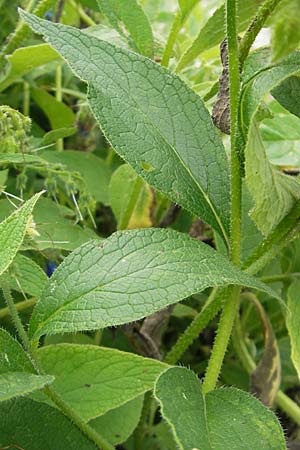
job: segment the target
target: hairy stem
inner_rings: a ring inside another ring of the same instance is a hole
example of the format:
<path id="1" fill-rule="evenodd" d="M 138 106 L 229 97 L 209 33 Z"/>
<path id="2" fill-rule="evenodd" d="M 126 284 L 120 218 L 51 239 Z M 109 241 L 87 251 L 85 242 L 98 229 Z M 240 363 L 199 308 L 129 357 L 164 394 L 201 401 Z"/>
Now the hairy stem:
<path id="1" fill-rule="evenodd" d="M 196 316 L 191 323 L 180 336 L 175 344 L 171 349 L 164 359 L 167 364 L 173 365 L 177 363 L 185 352 L 193 342 L 198 337 L 201 332 L 214 317 L 218 313 L 221 308 L 224 294 L 224 290 L 219 291 L 219 293 L 215 287 L 211 292 L 210 296 L 201 310 Z"/>
<path id="2" fill-rule="evenodd" d="M 243 37 L 240 43 L 240 63 L 241 67 L 242 67 L 247 57 L 251 47 L 257 36 L 260 31 L 264 25 L 267 19 L 274 10 L 281 0 L 266 0 L 260 7 L 256 15 L 250 24 Z"/>
<path id="3" fill-rule="evenodd" d="M 14 304 L 17 311 L 18 312 L 22 311 L 35 305 L 37 300 L 34 298 L 26 300 Z M 0 309 L 0 319 L 10 315 L 11 313 L 9 306 Z"/>
<path id="4" fill-rule="evenodd" d="M 24 348 L 28 351 L 30 349 L 30 345 L 28 337 L 20 318 L 15 304 L 11 294 L 10 288 L 7 280 L 5 276 L 1 276 L 1 287 L 3 292 L 4 298 L 7 304 L 12 320 L 17 331 Z"/>

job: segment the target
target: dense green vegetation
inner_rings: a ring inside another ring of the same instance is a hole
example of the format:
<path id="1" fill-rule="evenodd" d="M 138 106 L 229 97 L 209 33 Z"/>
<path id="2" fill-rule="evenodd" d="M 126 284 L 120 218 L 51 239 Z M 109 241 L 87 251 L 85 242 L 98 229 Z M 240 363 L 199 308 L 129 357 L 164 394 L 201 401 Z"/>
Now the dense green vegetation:
<path id="1" fill-rule="evenodd" d="M 298 174 L 300 162 L 300 0 L 171 0 L 25 0 L 0 2 L 0 449 L 39 450 L 279 450 L 300 448 L 300 186 Z"/>

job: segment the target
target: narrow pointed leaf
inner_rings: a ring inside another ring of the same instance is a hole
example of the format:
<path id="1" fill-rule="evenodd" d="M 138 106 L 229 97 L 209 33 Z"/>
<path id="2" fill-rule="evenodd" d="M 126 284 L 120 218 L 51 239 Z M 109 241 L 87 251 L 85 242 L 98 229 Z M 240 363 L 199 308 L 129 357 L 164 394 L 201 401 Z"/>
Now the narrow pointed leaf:
<path id="1" fill-rule="evenodd" d="M 288 329 L 291 345 L 291 357 L 299 378 L 300 380 L 300 336 L 299 332 L 300 326 L 300 284 L 299 280 L 293 282 L 290 286 L 288 290 L 288 310 L 286 320 L 286 324 Z"/>
<path id="2" fill-rule="evenodd" d="M 148 183 L 164 193 L 174 201 L 204 220 L 225 237 L 229 232 L 230 208 L 230 188 L 228 162 L 222 142 L 201 99 L 176 76 L 166 69 L 148 59 L 88 35 L 80 30 L 43 20 L 24 12 L 20 13 L 35 32 L 42 34 L 69 64 L 77 76 L 89 84 L 89 102 L 93 112 L 107 138 L 116 150 Z"/>
<path id="3" fill-rule="evenodd" d="M 54 378 L 49 375 L 40 376 L 35 374 L 35 371 L 30 359 L 18 342 L 4 330 L 0 328 L 0 402 L 22 395 L 22 396 L 39 389 L 52 382 Z"/>
<path id="4" fill-rule="evenodd" d="M 44 370 L 55 377 L 53 387 L 70 406 L 86 421 L 90 420 L 124 404 L 153 388 L 155 380 L 160 373 L 166 369 L 167 365 L 155 360 L 109 348 L 104 348 L 92 345 L 60 344 L 42 347 L 38 353 L 39 360 Z"/>
<path id="5" fill-rule="evenodd" d="M 225 388 L 212 391 L 204 397 L 202 393 L 200 381 L 194 373 L 186 368 L 175 367 L 167 370 L 160 375 L 155 387 L 155 395 L 161 406 L 161 413 L 171 427 L 180 450 L 250 450 L 285 450 L 286 446 L 283 432 L 275 415 L 255 398 L 244 392 L 234 388 Z"/>
<path id="6" fill-rule="evenodd" d="M 42 192 L 35 195 L 14 212 L 0 224 L 0 275 L 9 267 L 21 246 L 28 227 L 32 219 L 32 214 L 34 207 Z"/>
<path id="7" fill-rule="evenodd" d="M 67 257 L 50 279 L 33 313 L 29 331 L 31 338 L 37 338 L 44 334 L 52 334 L 80 330 L 88 330 L 126 323 L 140 319 L 206 288 L 210 286 L 224 286 L 232 284 L 244 285 L 264 290 L 273 296 L 273 291 L 261 283 L 232 265 L 228 260 L 206 245 L 184 234 L 171 230 L 153 229 L 117 232 L 105 241 L 99 242 L 92 241 L 80 247 Z"/>

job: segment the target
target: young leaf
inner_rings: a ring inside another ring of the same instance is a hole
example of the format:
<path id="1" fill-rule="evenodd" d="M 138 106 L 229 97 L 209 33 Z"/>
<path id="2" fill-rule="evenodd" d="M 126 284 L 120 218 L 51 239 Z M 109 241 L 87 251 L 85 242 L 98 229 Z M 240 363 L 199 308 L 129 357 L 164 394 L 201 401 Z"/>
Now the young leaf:
<path id="1" fill-rule="evenodd" d="M 113 409 L 95 419 L 91 420 L 89 423 L 90 426 L 101 434 L 103 438 L 113 445 L 117 445 L 126 441 L 133 432 L 138 424 L 141 415 L 143 404 L 143 400 L 144 396 L 142 395 L 115 409 Z"/>
<path id="2" fill-rule="evenodd" d="M 145 183 L 143 181 L 129 165 L 122 165 L 116 170 L 112 176 L 109 188 L 110 203 L 118 224 L 118 229 L 125 229 L 146 228 L 152 226 L 151 215 L 152 202 L 153 198 L 150 187 Z"/>
<path id="3" fill-rule="evenodd" d="M 83 420 L 88 421 L 122 405 L 153 388 L 154 381 L 161 372 L 166 369 L 167 365 L 155 360 L 143 357 L 109 348 L 103 348 L 91 345 L 60 344 L 51 346 L 45 346 L 39 350 L 38 355 L 41 365 L 46 372 L 56 377 L 53 387 L 70 406 L 79 413 Z"/>
<path id="4" fill-rule="evenodd" d="M 153 39 L 151 26 L 142 8 L 136 0 L 127 0 L 126 2 L 118 0 L 97 0 L 101 10 L 107 17 L 111 24 L 121 35 L 124 34 L 120 25 L 121 21 L 129 32 L 134 44 L 140 53 L 151 58 L 153 54 Z"/>
<path id="5" fill-rule="evenodd" d="M 35 205 L 40 196 L 43 192 L 34 195 L 31 199 L 26 202 L 6 219 L 0 223 L 0 275 L 7 269 L 12 262 L 21 246 L 22 243 L 29 226 L 32 219 L 32 213 Z"/>
<path id="6" fill-rule="evenodd" d="M 4 330 L 0 328 L 0 402 L 22 395 L 22 396 L 39 389 L 52 382 L 54 377 L 47 375 L 40 376 L 35 374 L 35 371 L 30 359 L 24 351 L 21 345 Z"/>
<path id="7" fill-rule="evenodd" d="M 229 230 L 230 202 L 229 170 L 226 155 L 220 137 L 213 126 L 209 114 L 200 98 L 177 77 L 166 69 L 143 57 L 94 38 L 79 30 L 42 20 L 25 12 L 21 12 L 22 16 L 35 31 L 41 34 L 57 49 L 70 65 L 77 76 L 89 83 L 89 99 L 90 105 L 106 136 L 116 150 L 148 183 L 164 193 L 174 201 L 203 219 L 225 237 Z"/>
<path id="8" fill-rule="evenodd" d="M 18 399 L 8 402 L 4 402 L 0 404 L 0 446 L 5 448 L 18 448 L 34 450 L 64 450 L 68 449 L 77 450 L 97 450 L 97 448 L 66 416 L 57 409 L 45 404 L 24 398 L 25 399 Z"/>
<path id="9" fill-rule="evenodd" d="M 251 216 L 262 233 L 266 235 L 285 217 L 292 208 L 296 200 L 300 199 L 300 184 L 298 179 L 284 174 L 271 165 L 267 157 L 257 123 L 253 119 L 248 135 L 248 141 L 245 150 L 245 162 L 246 182 L 255 202 L 255 206 L 251 212 Z"/>
<path id="10" fill-rule="evenodd" d="M 300 380 L 300 341 L 299 328 L 300 306 L 299 298 L 300 288 L 300 284 L 299 280 L 295 280 L 290 286 L 288 290 L 288 310 L 286 318 L 286 323 L 288 330 L 290 338 L 291 344 L 291 357 L 299 378 Z"/>
<path id="11" fill-rule="evenodd" d="M 286 56 L 297 48 L 300 42 L 300 4 L 299 0 L 284 0 L 279 3 L 275 13 L 274 22 L 272 29 L 272 51 L 273 61 L 275 61 Z"/>
<path id="12" fill-rule="evenodd" d="M 273 291 L 247 274 L 240 271 L 225 258 L 208 246 L 181 233 L 165 229 L 146 229 L 117 232 L 101 243 L 93 241 L 85 244 L 69 255 L 51 277 L 45 290 L 32 315 L 29 332 L 31 337 L 35 339 L 45 334 L 54 334 L 62 332 L 96 329 L 125 323 L 140 319 L 171 304 L 175 303 L 210 286 L 224 286 L 232 284 L 244 285 L 263 290 L 273 295 Z"/>
<path id="13" fill-rule="evenodd" d="M 0 91 L 5 89 L 20 78 L 27 73 L 31 71 L 35 68 L 47 63 L 51 62 L 60 58 L 59 54 L 47 44 L 41 44 L 32 46 L 22 47 L 16 50 L 13 54 L 8 56 L 7 59 L 9 64 L 9 68 L 4 78 L 0 80 Z"/>
<path id="14" fill-rule="evenodd" d="M 8 273 L 9 277 L 8 279 L 10 286 L 10 288 L 23 293 L 28 294 L 34 297 L 39 298 L 47 282 L 47 278 L 46 274 L 39 265 L 35 263 L 32 259 L 20 254 L 18 254 L 15 258 L 9 269 Z"/>
<path id="15" fill-rule="evenodd" d="M 178 366 L 167 370 L 160 375 L 155 387 L 155 395 L 161 406 L 162 414 L 172 428 L 177 443 L 182 450 L 249 450 L 285 450 L 286 448 L 283 432 L 274 414 L 266 408 L 256 399 L 245 392 L 232 388 L 219 389 L 211 392 L 204 397 L 202 393 L 200 381 L 192 371 Z"/>
<path id="16" fill-rule="evenodd" d="M 207 50 L 219 44 L 225 36 L 225 8 L 222 4 L 208 20 L 195 39 L 190 47 L 185 52 L 181 58 L 176 69 L 177 72 L 181 71 L 202 53 Z M 262 2 L 262 0 L 238 0 L 238 25 L 239 31 L 244 31 L 257 11 L 257 9 Z"/>

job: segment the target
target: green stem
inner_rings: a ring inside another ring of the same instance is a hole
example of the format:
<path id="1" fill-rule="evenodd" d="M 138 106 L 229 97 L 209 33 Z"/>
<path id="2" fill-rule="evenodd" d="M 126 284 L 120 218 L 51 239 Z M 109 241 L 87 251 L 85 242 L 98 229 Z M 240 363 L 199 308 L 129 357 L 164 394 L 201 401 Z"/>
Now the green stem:
<path id="1" fill-rule="evenodd" d="M 237 320 L 235 328 L 233 335 L 233 344 L 237 354 L 244 368 L 249 375 L 256 369 L 256 365 L 251 356 L 244 341 L 243 333 L 242 333 L 240 321 Z M 300 425 L 300 409 L 298 405 L 283 392 L 284 391 L 279 390 L 276 396 L 275 403 L 281 410 L 285 412 L 287 416 L 291 418 L 296 424 Z"/>
<path id="2" fill-rule="evenodd" d="M 62 102 L 62 65 L 59 63 L 56 68 L 56 79 L 55 77 L 56 83 L 56 99 L 58 102 Z M 56 141 L 56 146 L 58 151 L 63 151 L 64 146 L 63 139 L 64 138 L 61 138 Z"/>
<path id="3" fill-rule="evenodd" d="M 260 31 L 264 25 L 267 19 L 274 10 L 281 0 L 266 0 L 260 7 L 256 15 L 250 24 L 243 37 L 240 43 L 240 63 L 241 67 L 242 67 L 247 57 L 251 47 L 257 36 Z"/>
<path id="4" fill-rule="evenodd" d="M 51 386 L 46 386 L 43 390 L 44 392 L 53 402 L 88 438 L 97 445 L 99 449 L 104 450 L 113 450 L 116 448 L 110 444 L 97 432 L 88 424 L 84 422 L 74 409 L 67 404 L 57 393 Z"/>
<path id="5" fill-rule="evenodd" d="M 81 5 L 76 2 L 77 1 L 71 0 L 70 0 L 70 4 L 76 9 L 81 19 L 86 25 L 91 26 L 95 26 L 96 24 L 97 23 L 93 21 L 92 18 L 87 15 Z"/>
<path id="6" fill-rule="evenodd" d="M 23 113 L 25 116 L 29 116 L 30 114 L 30 86 L 28 82 L 26 81 L 24 81 L 23 86 Z"/>
<path id="7" fill-rule="evenodd" d="M 17 311 L 18 312 L 22 311 L 35 305 L 36 303 L 36 299 L 34 298 L 27 300 L 21 302 L 15 303 L 15 307 Z M 9 307 L 5 307 L 5 308 L 0 309 L 0 319 L 5 318 L 5 317 L 10 315 L 10 311 Z"/>
<path id="8" fill-rule="evenodd" d="M 238 309 L 239 301 L 240 287 L 236 286 L 228 290 L 228 297 L 226 298 L 224 307 L 222 312 L 218 329 L 212 352 L 209 361 L 203 385 L 203 392 L 205 394 L 214 389 L 215 389 L 220 373 L 224 357 L 227 349 L 236 315 Z"/>
<path id="9" fill-rule="evenodd" d="M 175 42 L 178 34 L 182 26 L 182 15 L 180 10 L 178 10 L 175 16 L 167 41 L 162 58 L 161 65 L 167 67 L 169 64 Z"/>
<path id="10" fill-rule="evenodd" d="M 20 339 L 24 347 L 27 351 L 30 349 L 30 343 L 26 332 L 24 328 L 18 313 L 16 306 L 12 297 L 9 285 L 7 280 L 4 275 L 1 278 L 1 287 L 3 292 L 4 298 L 7 304 L 8 309 L 9 309 L 12 320 L 17 331 Z"/>
<path id="11" fill-rule="evenodd" d="M 288 280 L 292 278 L 296 278 L 300 277 L 300 272 L 294 272 L 290 273 L 281 274 L 266 276 L 260 277 L 260 280 L 265 283 L 273 283 L 281 281 Z"/>
<path id="12" fill-rule="evenodd" d="M 185 330 L 183 334 L 179 337 L 177 341 L 166 356 L 164 360 L 167 364 L 174 365 L 177 363 L 188 348 L 199 335 L 201 332 L 213 318 L 218 313 L 222 306 L 222 302 L 224 293 L 224 289 L 218 292 L 216 288 L 211 291 L 210 296 L 201 310 L 196 316 L 191 323 Z"/>
<path id="13" fill-rule="evenodd" d="M 134 449 L 136 450 L 140 450 L 142 447 L 143 441 L 147 427 L 149 414 L 150 412 L 152 401 L 152 397 L 151 392 L 146 392 L 144 399 L 143 407 L 142 410 L 140 420 L 134 432 Z"/>

